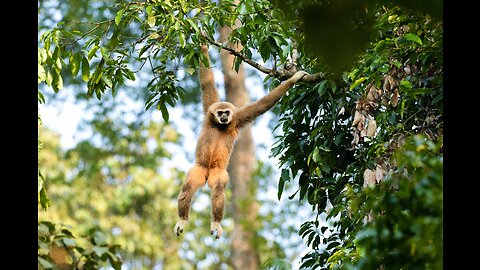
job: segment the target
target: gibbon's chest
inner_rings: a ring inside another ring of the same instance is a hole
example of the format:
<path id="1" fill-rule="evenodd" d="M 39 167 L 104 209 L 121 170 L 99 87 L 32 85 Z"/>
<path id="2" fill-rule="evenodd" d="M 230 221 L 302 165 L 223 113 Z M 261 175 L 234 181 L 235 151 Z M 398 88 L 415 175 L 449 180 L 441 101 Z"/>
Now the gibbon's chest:
<path id="1" fill-rule="evenodd" d="M 226 168 L 238 133 L 236 130 L 220 130 L 215 127 L 208 126 L 203 129 L 199 137 L 196 150 L 196 154 L 197 162 L 206 167 L 211 168 L 219 167 L 220 168 Z"/>

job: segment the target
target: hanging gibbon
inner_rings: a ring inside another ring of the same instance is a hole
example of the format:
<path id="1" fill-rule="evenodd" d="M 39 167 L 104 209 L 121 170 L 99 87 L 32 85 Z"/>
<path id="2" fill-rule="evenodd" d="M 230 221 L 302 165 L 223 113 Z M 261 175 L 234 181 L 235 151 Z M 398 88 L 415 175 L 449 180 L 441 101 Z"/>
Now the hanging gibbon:
<path id="1" fill-rule="evenodd" d="M 200 187 L 207 183 L 211 190 L 211 206 L 212 212 L 211 235 L 216 231 L 216 240 L 221 237 L 223 230 L 220 224 L 224 214 L 225 200 L 225 188 L 229 178 L 227 167 L 232 150 L 240 128 L 251 122 L 257 117 L 272 108 L 281 97 L 299 80 L 308 73 L 301 71 L 296 72 L 293 76 L 281 84 L 265 96 L 254 102 L 239 108 L 228 102 L 221 102 L 215 84 L 212 69 L 201 63 L 199 79 L 201 84 L 204 117 L 203 124 L 196 147 L 195 156 L 195 164 L 188 172 L 178 196 L 178 213 L 179 219 L 174 228 L 174 232 L 178 235 L 182 233 L 188 220 L 193 196 Z M 201 45 L 201 50 L 204 56 L 209 60 L 207 45 Z"/>

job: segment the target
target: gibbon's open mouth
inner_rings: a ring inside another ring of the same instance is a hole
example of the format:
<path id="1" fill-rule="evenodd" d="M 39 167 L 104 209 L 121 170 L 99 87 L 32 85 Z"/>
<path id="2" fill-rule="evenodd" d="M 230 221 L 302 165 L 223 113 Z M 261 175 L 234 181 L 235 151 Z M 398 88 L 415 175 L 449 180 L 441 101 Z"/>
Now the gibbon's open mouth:
<path id="1" fill-rule="evenodd" d="M 220 121 L 223 123 L 227 123 L 228 121 L 229 120 L 225 118 L 221 118 Z"/>

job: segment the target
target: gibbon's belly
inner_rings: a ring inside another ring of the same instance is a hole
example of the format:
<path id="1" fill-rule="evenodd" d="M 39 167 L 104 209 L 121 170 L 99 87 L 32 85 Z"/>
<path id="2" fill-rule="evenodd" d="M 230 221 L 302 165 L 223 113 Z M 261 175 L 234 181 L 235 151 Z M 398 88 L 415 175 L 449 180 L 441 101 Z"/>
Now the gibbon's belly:
<path id="1" fill-rule="evenodd" d="M 207 168 L 226 168 L 228 164 L 230 156 L 234 141 L 233 138 L 229 138 L 226 136 L 219 136 L 216 134 L 204 134 L 205 136 L 200 137 L 197 145 L 196 154 L 196 159 L 197 163 Z"/>

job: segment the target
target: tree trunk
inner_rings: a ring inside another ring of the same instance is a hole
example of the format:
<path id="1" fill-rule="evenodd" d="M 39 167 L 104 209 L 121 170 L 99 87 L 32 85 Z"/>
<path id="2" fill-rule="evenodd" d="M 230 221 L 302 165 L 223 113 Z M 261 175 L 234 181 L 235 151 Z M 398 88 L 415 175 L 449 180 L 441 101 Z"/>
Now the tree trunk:
<path id="1" fill-rule="evenodd" d="M 249 125 L 242 129 L 231 156 L 228 169 L 232 190 L 232 198 L 234 227 L 231 238 L 231 245 L 232 263 L 234 269 L 245 269 L 254 270 L 260 268 L 260 260 L 254 242 L 256 233 L 258 226 L 256 219 L 258 212 L 258 204 L 256 200 L 256 186 L 252 181 L 252 177 L 255 167 L 255 154 L 254 145 L 252 137 L 251 126 Z M 226 51 L 222 49 L 221 54 L 222 66 L 227 100 L 236 106 L 241 106 L 250 102 L 249 96 L 245 86 L 245 78 L 243 65 L 240 66 L 238 73 L 233 69 L 234 56 L 230 54 Z M 232 29 L 227 27 L 221 27 L 220 32 L 221 40 L 226 40 Z M 236 46 L 230 43 L 230 46 L 235 47 Z M 240 45 L 236 49 L 241 50 Z"/>

